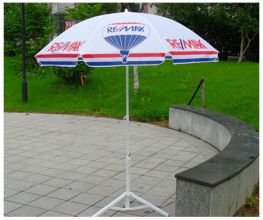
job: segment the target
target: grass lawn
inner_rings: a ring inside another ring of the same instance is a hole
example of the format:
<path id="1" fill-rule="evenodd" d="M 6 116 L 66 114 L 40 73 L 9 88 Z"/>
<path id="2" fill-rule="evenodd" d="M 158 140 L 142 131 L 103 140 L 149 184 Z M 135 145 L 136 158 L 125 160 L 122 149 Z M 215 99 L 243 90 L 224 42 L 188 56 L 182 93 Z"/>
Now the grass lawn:
<path id="1" fill-rule="evenodd" d="M 233 116 L 245 121 L 258 129 L 259 127 L 259 64 L 252 62 L 245 62 L 241 64 L 233 62 L 226 62 L 180 65 L 172 65 L 171 61 L 167 61 L 159 66 L 139 67 L 139 76 L 140 88 L 137 94 L 133 92 L 132 83 L 133 83 L 132 72 L 132 68 L 130 68 L 130 114 L 132 120 L 145 121 L 164 121 L 168 119 L 168 110 L 170 105 L 175 104 L 186 104 L 191 97 L 201 77 L 205 77 L 206 95 L 205 93 L 206 108 Z M 121 118 L 125 115 L 125 67 L 105 68 L 97 68 L 93 69 L 93 73 L 88 77 L 88 84 L 83 87 L 65 85 L 54 75 L 51 68 L 43 66 L 44 72 L 41 76 L 37 75 L 28 74 L 28 95 L 29 101 L 26 105 L 21 102 L 21 74 L 15 73 L 13 60 L 16 58 L 5 57 L 4 64 L 4 111 L 29 112 L 44 112 L 71 113 L 91 115 L 106 116 Z M 198 95 L 192 105 L 201 106 L 200 90 Z"/>

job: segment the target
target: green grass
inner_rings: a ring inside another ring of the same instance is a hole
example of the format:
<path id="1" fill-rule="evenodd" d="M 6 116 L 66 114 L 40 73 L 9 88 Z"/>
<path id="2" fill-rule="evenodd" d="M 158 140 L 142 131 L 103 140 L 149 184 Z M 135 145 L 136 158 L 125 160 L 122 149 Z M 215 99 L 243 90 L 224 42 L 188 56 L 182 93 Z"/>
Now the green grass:
<path id="1" fill-rule="evenodd" d="M 142 121 L 163 121 L 168 119 L 168 110 L 170 105 L 175 104 L 186 104 L 191 97 L 201 77 L 205 77 L 206 95 L 206 108 L 212 110 L 225 113 L 245 121 L 250 124 L 255 128 L 259 128 L 259 63 L 245 62 L 241 64 L 233 62 L 225 62 L 196 64 L 180 65 L 173 65 L 169 60 L 160 66 L 139 67 L 139 78 L 140 86 L 138 94 L 133 92 L 132 83 L 132 75 L 130 67 L 130 111 L 131 119 Z M 54 76 L 51 68 L 43 67 L 45 74 L 40 76 L 29 74 L 28 79 L 28 93 L 29 101 L 26 105 L 21 102 L 21 74 L 16 74 L 14 70 L 13 58 L 5 56 L 4 65 L 4 111 L 31 112 L 43 112 L 72 113 L 90 115 L 108 116 L 112 117 L 121 118 L 125 115 L 125 67 L 105 68 L 95 68 L 88 79 L 88 84 L 83 87 L 65 85 Z M 192 105 L 201 106 L 200 90 L 198 94 Z"/>

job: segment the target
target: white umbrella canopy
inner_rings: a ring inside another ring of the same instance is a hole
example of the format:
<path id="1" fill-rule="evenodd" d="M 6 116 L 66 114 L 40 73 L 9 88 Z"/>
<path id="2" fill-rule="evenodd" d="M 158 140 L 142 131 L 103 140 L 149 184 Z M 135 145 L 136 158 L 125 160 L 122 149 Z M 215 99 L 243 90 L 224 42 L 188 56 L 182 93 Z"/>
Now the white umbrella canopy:
<path id="1" fill-rule="evenodd" d="M 150 14 L 128 12 L 127 10 L 124 12 L 97 16 L 83 21 L 70 28 L 54 39 L 35 56 L 40 66 L 65 66 L 72 67 L 76 66 L 78 61 L 82 60 L 89 66 L 94 67 L 146 65 L 157 65 L 163 63 L 165 59 L 165 55 L 170 55 L 174 64 L 178 64 L 204 62 L 213 62 L 218 60 L 218 51 L 202 38 L 189 29 L 179 23 L 167 18 Z"/>
<path id="2" fill-rule="evenodd" d="M 218 61 L 218 51 L 202 38 L 186 27 L 174 21 L 167 18 L 155 15 L 149 14 L 128 12 L 126 8 L 125 12 L 109 14 L 94 17 L 83 21 L 75 25 L 64 32 L 53 40 L 38 53 L 35 57 L 40 66 L 56 66 L 75 67 L 79 61 L 84 61 L 88 66 L 95 67 L 126 66 L 126 113 L 125 117 L 126 125 L 126 191 L 106 206 L 92 216 L 99 216 L 109 209 L 125 211 L 128 210 L 136 210 L 146 208 L 150 208 L 167 217 L 169 214 L 145 200 L 139 197 L 130 191 L 130 163 L 131 159 L 129 147 L 129 85 L 128 66 L 151 65 L 158 65 L 163 63 L 167 58 L 172 60 L 173 64 L 197 63 L 202 62 L 214 62 Z M 144 205 L 132 206 L 131 199 L 134 199 Z M 122 200 L 126 201 L 124 207 L 116 207 L 114 206 Z"/>

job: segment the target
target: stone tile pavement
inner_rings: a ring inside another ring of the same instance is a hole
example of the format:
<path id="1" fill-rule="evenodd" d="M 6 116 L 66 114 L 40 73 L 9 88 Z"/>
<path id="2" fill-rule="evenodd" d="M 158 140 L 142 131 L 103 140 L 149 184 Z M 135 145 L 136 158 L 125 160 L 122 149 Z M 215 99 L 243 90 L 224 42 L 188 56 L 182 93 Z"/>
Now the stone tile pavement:
<path id="1" fill-rule="evenodd" d="M 49 114 L 4 113 L 4 210 L 5 216 L 90 216 L 125 191 L 125 146 L 125 126 L 123 121 L 114 119 L 67 115 Z M 131 175 L 132 180 L 131 189 L 136 194 L 170 213 L 170 217 L 175 215 L 175 195 L 176 183 L 175 174 L 198 164 L 217 154 L 216 150 L 205 142 L 183 133 L 173 130 L 143 123 L 131 122 L 131 139 L 130 143 L 132 160 Z M 159 214 L 149 209 L 125 212 L 108 210 L 103 216 L 159 216 Z"/>

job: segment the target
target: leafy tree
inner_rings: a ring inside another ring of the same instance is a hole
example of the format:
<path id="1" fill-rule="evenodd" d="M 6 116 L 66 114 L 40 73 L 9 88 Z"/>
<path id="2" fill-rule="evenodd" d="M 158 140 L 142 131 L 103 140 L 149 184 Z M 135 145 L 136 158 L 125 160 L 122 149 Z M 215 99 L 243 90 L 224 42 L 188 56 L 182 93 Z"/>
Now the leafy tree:
<path id="1" fill-rule="evenodd" d="M 252 40 L 257 36 L 258 30 L 258 4 L 226 3 L 227 4 L 219 3 L 197 3 L 193 4 L 185 3 L 172 3 L 162 4 L 155 4 L 158 9 L 158 13 L 181 23 L 200 35 L 220 51 L 220 59 L 226 59 L 228 55 L 240 54 L 239 61 L 243 59 L 245 53 L 248 49 Z"/>
<path id="2" fill-rule="evenodd" d="M 234 34 L 230 26 L 226 21 L 226 19 L 222 16 L 213 16 L 216 14 L 221 14 L 221 8 L 215 8 L 215 4 L 203 3 L 197 3 L 193 4 L 185 3 L 180 3 L 176 4 L 171 3 L 167 4 L 156 4 L 158 12 L 160 14 L 177 21 L 192 30 L 205 39 L 216 48 L 220 51 L 220 59 L 226 59 L 231 51 L 229 46 L 233 47 L 233 42 L 224 39 L 230 39 Z"/>
<path id="3" fill-rule="evenodd" d="M 140 4 L 136 3 L 130 3 L 126 2 L 128 3 L 120 3 L 120 11 L 123 12 L 127 7 L 128 11 L 135 12 L 139 12 L 140 8 Z"/>
<path id="4" fill-rule="evenodd" d="M 66 19 L 72 19 L 78 21 L 79 21 L 90 18 L 96 16 L 108 13 L 112 13 L 116 12 L 117 8 L 117 4 L 115 3 L 79 3 L 73 8 L 69 8 L 65 11 L 67 11 Z"/>
<path id="5" fill-rule="evenodd" d="M 63 14 L 57 15 L 61 18 L 63 17 L 67 20 L 74 20 L 77 22 L 96 16 L 101 15 L 107 13 L 111 13 L 116 12 L 117 8 L 117 4 L 113 3 L 80 3 L 75 5 L 77 6 L 73 8 L 67 8 L 65 13 Z M 80 83 L 82 86 L 87 79 L 88 75 L 92 73 L 92 68 L 88 67 L 88 66 L 81 62 L 76 67 L 72 68 L 70 68 L 54 67 L 54 71 L 55 75 L 56 75 L 66 83 L 73 84 Z"/>
<path id="6" fill-rule="evenodd" d="M 4 38 L 5 44 L 4 42 L 5 51 L 7 54 L 12 55 L 17 51 L 17 44 L 21 38 L 21 24 L 18 19 L 20 14 L 20 9 L 18 4 L 14 4 L 6 3 L 4 5 Z"/>
<path id="7" fill-rule="evenodd" d="M 245 54 L 251 43 L 251 41 L 255 39 L 258 33 L 259 29 L 259 4 L 257 3 L 247 3 L 245 4 L 232 4 L 226 5 L 225 10 L 226 8 L 225 12 L 227 13 L 227 17 L 230 22 L 230 23 L 233 28 L 234 29 L 240 33 L 240 49 L 238 62 L 242 62 L 243 59 Z"/>
<path id="8" fill-rule="evenodd" d="M 47 44 L 51 33 L 53 29 L 51 24 L 50 9 L 48 4 L 44 3 L 26 3 L 25 6 L 26 32 L 26 38 L 27 54 L 29 57 L 34 55 L 38 51 L 46 44 Z M 4 33 L 5 49 L 5 53 L 10 55 L 21 54 L 21 44 L 22 40 L 21 31 L 21 9 L 20 11 L 21 3 L 4 3 Z"/>

